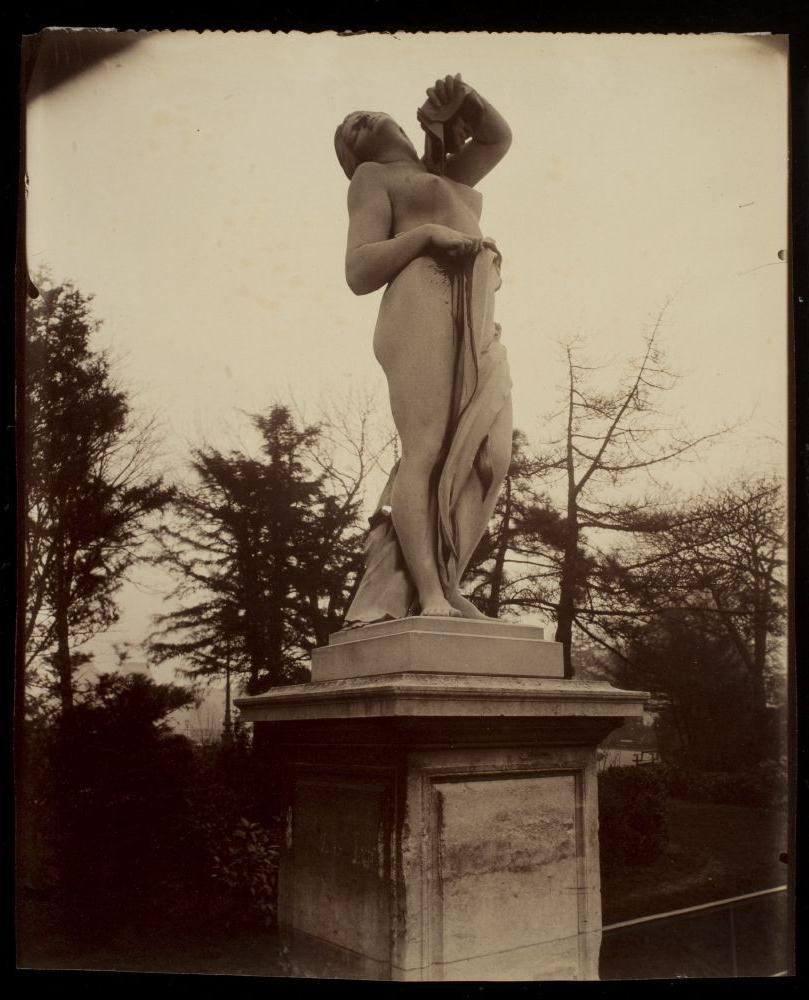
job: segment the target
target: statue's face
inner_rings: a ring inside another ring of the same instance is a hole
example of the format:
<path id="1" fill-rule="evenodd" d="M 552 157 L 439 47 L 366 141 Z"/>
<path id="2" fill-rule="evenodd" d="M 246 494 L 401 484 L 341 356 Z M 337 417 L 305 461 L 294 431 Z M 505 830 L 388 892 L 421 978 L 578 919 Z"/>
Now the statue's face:
<path id="1" fill-rule="evenodd" d="M 358 111 L 348 115 L 343 121 L 343 139 L 353 152 L 359 161 L 374 160 L 382 152 L 394 146 L 401 146 L 403 142 L 410 146 L 410 141 L 404 132 L 391 116 L 381 112 Z"/>

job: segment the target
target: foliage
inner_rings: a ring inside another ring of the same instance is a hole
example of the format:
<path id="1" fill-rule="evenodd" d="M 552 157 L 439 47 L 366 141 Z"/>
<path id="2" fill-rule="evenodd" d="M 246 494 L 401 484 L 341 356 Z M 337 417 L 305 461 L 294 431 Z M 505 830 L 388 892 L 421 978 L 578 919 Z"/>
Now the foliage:
<path id="1" fill-rule="evenodd" d="M 616 683 L 651 690 L 659 699 L 664 725 L 677 736 L 676 742 L 694 765 L 707 769 L 731 768 L 778 753 L 778 733 L 773 724 L 771 705 L 783 702 L 780 636 L 785 624 L 782 484 L 775 478 L 739 481 L 682 505 L 673 524 L 636 550 L 634 562 L 625 561 L 620 586 L 612 589 L 613 618 L 601 628 L 618 654 L 609 673 Z"/>
<path id="2" fill-rule="evenodd" d="M 608 768 L 598 775 L 600 849 L 602 866 L 606 871 L 625 864 L 634 865 L 652 862 L 660 856 L 667 843 L 666 788 L 660 777 L 660 771 L 653 765 Z"/>
<path id="3" fill-rule="evenodd" d="M 752 728 L 751 705 L 744 672 L 734 651 L 721 636 L 706 628 L 699 618 L 672 610 L 635 629 L 625 648 L 624 658 L 615 661 L 610 672 L 611 679 L 620 686 L 654 692 L 658 696 L 657 709 L 677 735 L 673 748 L 693 768 L 719 769 L 732 766 L 749 741 L 761 735 Z M 734 713 L 728 713 L 728 705 L 735 705 Z"/>
<path id="4" fill-rule="evenodd" d="M 194 695 L 189 689 L 172 684 L 160 684 L 141 674 L 130 673 L 124 674 L 108 673 L 100 676 L 95 683 L 80 693 L 77 704 L 74 727 L 81 733 L 81 741 L 89 746 L 95 743 L 108 747 L 117 742 L 133 746 L 146 743 L 158 744 L 173 737 L 167 719 L 175 710 L 194 704 Z"/>
<path id="5" fill-rule="evenodd" d="M 236 827 L 217 849 L 213 857 L 212 875 L 215 880 L 227 888 L 239 906 L 257 912 L 267 925 L 273 923 L 276 916 L 278 860 L 278 848 L 266 829 L 257 823 L 241 817 Z"/>
<path id="6" fill-rule="evenodd" d="M 261 455 L 255 458 L 241 451 L 222 452 L 209 446 L 195 450 L 192 466 L 196 483 L 178 491 L 172 508 L 177 520 L 160 526 L 161 562 L 179 578 L 174 594 L 182 607 L 158 617 L 158 629 L 149 642 L 154 659 L 184 658 L 192 675 L 211 675 L 227 669 L 246 678 L 246 691 L 254 694 L 272 685 L 303 679 L 309 652 L 339 628 L 350 596 L 351 582 L 361 568 L 361 544 L 359 483 L 340 484 L 332 469 L 317 462 L 320 427 L 298 426 L 288 408 L 276 405 L 266 414 L 251 417 L 261 439 Z"/>
<path id="7" fill-rule="evenodd" d="M 200 867 L 195 892 L 212 919 L 229 926 L 240 925 L 271 924 L 275 919 L 277 884 L 277 849 L 279 830 L 277 775 L 250 749 L 237 723 L 233 741 L 198 749 L 198 767 L 196 785 L 187 792 L 190 828 L 200 854 Z"/>
<path id="8" fill-rule="evenodd" d="M 633 572 L 635 588 L 641 589 L 647 605 L 678 605 L 687 608 L 692 617 L 698 616 L 732 649 L 751 686 L 754 713 L 761 716 L 766 708 L 773 641 L 784 633 L 785 564 L 783 486 L 775 476 L 739 481 L 687 504 L 671 528 L 649 543 L 645 559 Z"/>
<path id="9" fill-rule="evenodd" d="M 91 347 L 99 325 L 90 312 L 91 300 L 68 283 L 52 287 L 41 278 L 41 296 L 28 302 L 23 364 L 26 394 L 23 447 L 25 652 L 28 667 L 40 656 L 54 673 L 63 713 L 70 712 L 74 698 L 73 677 L 77 664 L 73 647 L 117 620 L 116 596 L 128 568 L 138 557 L 146 517 L 164 506 L 170 495 L 161 478 L 150 475 L 154 429 L 148 424 L 138 426 L 132 417 L 127 395 L 114 381 L 108 355 Z"/>
<path id="10" fill-rule="evenodd" d="M 59 916 L 63 925 L 101 936 L 127 926 L 170 928 L 173 922 L 196 933 L 217 926 L 266 924 L 274 918 L 277 828 L 272 776 L 257 764 L 237 726 L 235 741 L 215 747 L 195 747 L 170 729 L 171 714 L 191 701 L 188 690 L 156 683 L 140 675 L 107 675 L 78 699 L 70 726 L 40 720 L 29 723 L 29 755 L 20 798 L 20 893 L 27 912 L 45 910 Z"/>
<path id="11" fill-rule="evenodd" d="M 137 896 L 145 890 L 158 894 L 176 883 L 186 863 L 183 789 L 193 780 L 194 764 L 190 743 L 169 730 L 166 717 L 192 700 L 190 692 L 172 685 L 160 685 L 141 675 L 106 675 L 79 696 L 68 722 L 29 724 L 29 745 L 20 804 L 22 829 L 35 840 L 22 864 L 25 879 L 43 879 L 42 858 L 49 859 L 52 884 L 43 886 L 103 923 L 115 900 Z"/>
<path id="12" fill-rule="evenodd" d="M 667 844 L 667 801 L 673 799 L 697 803 L 765 809 L 781 809 L 785 807 L 787 790 L 785 759 L 768 761 L 737 771 L 707 771 L 692 767 L 663 764 L 649 764 L 609 768 L 599 773 L 599 830 L 602 868 L 607 872 L 625 865 L 651 864 L 661 855 Z"/>
<path id="13" fill-rule="evenodd" d="M 741 770 L 733 771 L 704 771 L 678 766 L 664 766 L 659 769 L 660 776 L 668 795 L 685 801 L 775 809 L 787 807 L 788 789 L 785 758 L 777 760 L 766 760 Z"/>

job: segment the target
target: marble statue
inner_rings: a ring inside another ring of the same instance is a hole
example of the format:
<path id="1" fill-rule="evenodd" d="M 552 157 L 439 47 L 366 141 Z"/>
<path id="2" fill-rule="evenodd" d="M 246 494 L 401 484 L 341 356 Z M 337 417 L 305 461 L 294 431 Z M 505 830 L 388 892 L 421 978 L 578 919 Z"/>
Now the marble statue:
<path id="1" fill-rule="evenodd" d="M 349 114 L 335 131 L 337 157 L 350 180 L 348 195 L 349 225 L 345 268 L 347 282 L 354 294 L 366 294 L 385 286 L 374 336 L 374 352 L 387 377 L 393 418 L 402 450 L 373 516 L 365 550 L 365 571 L 345 620 L 348 627 L 415 614 L 475 618 L 485 617 L 458 589 L 464 570 L 489 521 L 510 460 L 512 424 L 508 362 L 493 315 L 493 296 L 500 283 L 500 256 L 493 240 L 483 237 L 479 222 L 483 199 L 474 186 L 503 158 L 511 143 L 510 127 L 495 109 L 456 75 L 437 80 L 418 116 L 428 136 L 425 156 L 421 158 L 402 128 L 387 113 L 360 111 Z"/>

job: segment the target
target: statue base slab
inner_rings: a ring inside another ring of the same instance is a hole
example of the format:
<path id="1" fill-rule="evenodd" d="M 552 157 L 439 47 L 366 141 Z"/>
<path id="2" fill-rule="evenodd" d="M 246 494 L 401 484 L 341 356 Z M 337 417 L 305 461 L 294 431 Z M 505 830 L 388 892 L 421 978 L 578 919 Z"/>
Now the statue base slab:
<path id="1" fill-rule="evenodd" d="M 312 650 L 312 682 L 352 677 L 411 672 L 434 672 L 507 676 L 564 677 L 562 644 L 545 640 L 543 628 L 485 620 L 414 616 L 344 630 L 332 635 L 328 646 Z"/>
<path id="2" fill-rule="evenodd" d="M 280 779 L 285 830 L 279 867 L 279 921 L 290 940 L 294 974 L 378 980 L 596 980 L 601 931 L 596 747 L 625 717 L 641 715 L 645 694 L 615 690 L 610 685 L 562 679 L 406 672 L 308 683 L 238 700 L 243 719 L 254 723 L 254 747 Z"/>

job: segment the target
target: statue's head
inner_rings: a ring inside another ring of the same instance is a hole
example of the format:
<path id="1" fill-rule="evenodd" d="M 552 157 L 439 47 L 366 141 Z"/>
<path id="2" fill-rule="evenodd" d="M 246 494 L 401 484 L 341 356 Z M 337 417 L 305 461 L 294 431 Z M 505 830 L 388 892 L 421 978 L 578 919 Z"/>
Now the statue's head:
<path id="1" fill-rule="evenodd" d="M 349 124 L 350 114 L 337 127 L 334 138 L 335 151 L 339 162 L 344 172 L 350 180 L 353 176 L 354 172 L 361 161 L 355 151 L 353 139 Z"/>
<path id="2" fill-rule="evenodd" d="M 337 159 L 350 180 L 359 164 L 366 161 L 385 160 L 403 154 L 417 158 L 415 149 L 405 133 L 392 117 L 382 112 L 357 111 L 350 114 L 337 127 L 334 140 Z"/>

